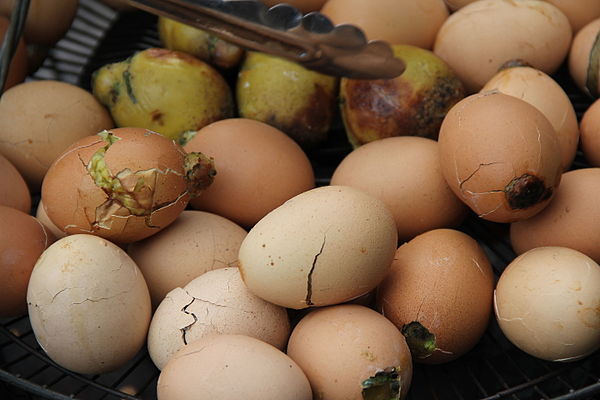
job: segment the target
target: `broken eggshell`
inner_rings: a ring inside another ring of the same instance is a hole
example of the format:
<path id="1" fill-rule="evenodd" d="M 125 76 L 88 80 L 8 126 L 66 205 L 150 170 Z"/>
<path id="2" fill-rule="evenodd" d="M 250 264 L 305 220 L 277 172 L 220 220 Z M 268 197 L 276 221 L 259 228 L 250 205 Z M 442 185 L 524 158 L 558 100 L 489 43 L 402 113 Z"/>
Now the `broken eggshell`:
<path id="1" fill-rule="evenodd" d="M 443 175 L 453 192 L 480 217 L 495 222 L 511 222 L 531 217 L 543 209 L 549 202 L 559 184 L 562 172 L 560 148 L 556 133 L 547 118 L 535 107 L 521 99 L 494 91 L 490 91 L 469 96 L 458 103 L 450 110 L 442 124 L 438 141 Z"/>
<path id="2" fill-rule="evenodd" d="M 141 128 L 118 128 L 81 139 L 69 147 L 51 166 L 42 184 L 42 198 L 46 213 L 52 222 L 67 234 L 82 233 L 94 234 L 118 243 L 127 243 L 143 239 L 159 231 L 174 221 L 185 208 L 191 195 L 196 195 L 211 183 L 215 172 L 212 166 L 212 160 L 198 153 L 187 153 L 175 142 L 157 133 Z"/>
<path id="3" fill-rule="evenodd" d="M 148 348 L 151 360 L 161 370 L 179 349 L 211 334 L 237 334 L 250 336 L 272 345 L 281 350 L 285 348 L 291 330 L 286 309 L 267 302 L 249 292 L 241 279 L 238 268 L 233 267 L 209 271 L 188 283 L 185 287 L 172 290 L 160 304 L 153 316 L 148 335 Z"/>

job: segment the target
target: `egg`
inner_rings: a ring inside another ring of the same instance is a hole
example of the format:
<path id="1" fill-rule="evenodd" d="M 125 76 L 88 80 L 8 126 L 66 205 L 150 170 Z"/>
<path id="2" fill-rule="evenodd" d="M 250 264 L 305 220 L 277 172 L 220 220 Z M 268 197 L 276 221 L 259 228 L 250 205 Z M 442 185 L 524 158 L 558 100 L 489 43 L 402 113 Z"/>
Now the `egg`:
<path id="1" fill-rule="evenodd" d="M 31 209 L 32 201 L 29 189 L 25 181 L 19 172 L 10 161 L 0 154 L 0 205 L 11 207 L 15 208 L 26 213 L 29 213 Z"/>
<path id="2" fill-rule="evenodd" d="M 431 139 L 406 136 L 381 139 L 365 144 L 348 154 L 337 166 L 331 178 L 331 184 L 355 187 L 381 200 L 393 214 L 398 232 L 398 241 L 404 242 L 423 232 L 437 228 L 458 226 L 467 214 L 468 207 L 455 196 L 442 175 L 439 158 L 438 143 Z"/>
<path id="3" fill-rule="evenodd" d="M 580 124 L 580 144 L 583 155 L 590 166 L 596 167 L 600 167 L 600 100 L 596 100 L 584 111 Z"/>
<path id="4" fill-rule="evenodd" d="M 182 148 L 172 140 L 152 131 L 140 128 L 118 128 L 86 137 L 74 143 L 53 163 L 45 177 L 42 188 L 42 198 L 46 213 L 52 222 L 67 234 L 82 233 L 92 233 L 119 243 L 128 243 L 149 237 L 172 223 L 187 206 L 190 196 L 196 195 L 211 182 L 215 173 L 210 159 L 198 153 L 186 154 Z"/>
<path id="5" fill-rule="evenodd" d="M 38 258 L 54 239 L 37 219 L 19 210 L 0 205 L 0 317 L 14 317 L 26 314 L 27 310 L 27 304 L 26 300 L 27 288 L 32 271 Z"/>
<path id="6" fill-rule="evenodd" d="M 584 26 L 588 23 L 597 18 L 600 18 L 600 3 L 596 0 L 544 0 L 560 9 L 568 18 L 574 33 L 576 33 Z"/>
<path id="7" fill-rule="evenodd" d="M 383 315 L 395 324 L 406 337 L 414 359 L 418 362 L 435 364 L 447 362 L 459 358 L 476 345 L 487 328 L 492 311 L 492 300 L 494 285 L 494 277 L 490 262 L 481 246 L 467 234 L 451 229 L 435 229 L 422 234 L 401 246 L 397 249 L 391 270 L 377 290 L 377 304 Z"/>
<path id="8" fill-rule="evenodd" d="M 23 82 L 27 76 L 28 66 L 27 51 L 25 41 L 21 38 L 20 38 L 9 65 L 6 80 L 3 87 L 3 92 L 19 83 Z M 9 26 L 10 21 L 7 17 L 0 15 L 0 41 L 3 41 Z"/>
<path id="9" fill-rule="evenodd" d="M 86 136 L 95 134 L 104 129 L 111 129 L 114 125 L 112 119 L 104 107 L 88 92 L 72 84 L 50 80 L 31 81 L 15 86 L 4 93 L 0 99 L 0 151 L 19 171 L 33 192 L 39 192 L 42 180 L 53 161 L 68 147 L 74 142 Z"/>
<path id="10" fill-rule="evenodd" d="M 554 73 L 567 56 L 572 37 L 572 31 L 567 17 L 552 4 L 536 0 L 480 0 L 464 6 L 450 16 L 439 29 L 433 49 L 434 53 L 446 61 L 465 85 L 468 92 L 477 92 L 497 72 L 502 65 L 510 61 L 520 60 L 548 74 Z"/>
<path id="11" fill-rule="evenodd" d="M 451 190 L 480 217 L 495 222 L 511 222 L 531 217 L 547 206 L 560 182 L 562 170 L 560 149 L 556 133 L 548 120 L 537 108 L 522 100 L 496 91 L 492 91 L 469 96 L 454 106 L 447 115 L 442 124 L 438 141 L 442 172 Z"/>
<path id="12" fill-rule="evenodd" d="M 455 11 L 477 0 L 445 0 L 446 5 L 447 5 L 450 10 Z"/>
<path id="13" fill-rule="evenodd" d="M 228 335 L 224 334 L 206 337 L 179 350 L 161 372 L 158 379 L 157 392 L 158 400 L 242 400 L 313 400 L 310 385 L 304 373 L 292 359 L 276 348 L 255 338 L 242 335 Z"/>
<path id="14" fill-rule="evenodd" d="M 177 288 L 169 292 L 166 297 L 160 304 L 153 316 L 148 333 L 148 348 L 151 359 L 158 368 L 162 369 L 179 349 L 212 334 L 239 334 L 253 337 L 284 351 L 291 330 L 286 309 L 267 302 L 249 292 L 242 280 L 238 269 L 234 267 L 209 271 L 194 279 L 182 288 Z"/>
<path id="15" fill-rule="evenodd" d="M 541 111 L 552 125 L 557 135 L 561 153 L 563 170 L 569 169 L 575 157 L 579 141 L 579 130 L 577 118 L 573 105 L 566 92 L 554 79 L 543 72 L 530 67 L 521 66 L 503 69 L 492 77 L 483 87 L 481 92 L 495 90 L 516 97 L 529 103 Z"/>
<path id="16" fill-rule="evenodd" d="M 310 381 L 315 399 L 339 400 L 384 399 L 402 399 L 406 397 L 412 380 L 412 363 L 409 349 L 404 338 L 398 329 L 387 319 L 372 309 L 357 305 L 337 305 L 314 310 L 300 320 L 292 332 L 288 345 L 288 354 L 303 370 Z"/>
<path id="17" fill-rule="evenodd" d="M 511 262 L 500 276 L 494 296 L 496 318 L 502 331 L 513 344 L 528 354 L 545 360 L 566 362 L 581 359 L 600 348 L 600 266 L 587 256 L 575 250 L 564 247 L 538 247 L 519 256 Z"/>
<path id="18" fill-rule="evenodd" d="M 142 274 L 129 256 L 119 247 L 100 237 L 84 234 L 75 234 L 58 240 L 42 253 L 32 272 L 27 291 L 28 310 L 31 324 L 36 339 L 48 357 L 63 367 L 80 374 L 99 374 L 115 370 L 133 358 L 144 345 L 151 315 L 150 296 Z"/>
<path id="19" fill-rule="evenodd" d="M 131 243 L 126 250 L 136 263 L 142 272 L 148 285 L 154 309 L 158 306 L 168 292 L 178 287 L 183 287 L 191 281 L 204 273 L 214 269 L 236 266 L 237 258 L 240 245 L 247 232 L 238 225 L 220 216 L 206 212 L 191 210 L 184 210 L 171 225 L 149 238 Z"/>
<path id="20" fill-rule="evenodd" d="M 252 293 L 272 303 L 294 309 L 302 309 L 311 306 L 324 306 L 345 302 L 367 293 L 376 287 L 388 271 L 393 258 L 397 242 L 397 231 L 393 216 L 382 201 L 357 189 L 345 186 L 325 186 L 310 190 L 294 197 L 262 218 L 250 231 L 242 243 L 239 252 L 239 266 L 244 282 Z"/>
<path id="21" fill-rule="evenodd" d="M 184 145 L 184 149 L 189 152 L 198 151 L 209 155 L 215 159 L 215 167 L 218 172 L 218 179 L 200 196 L 191 201 L 191 206 L 195 209 L 209 212 L 220 215 L 246 228 L 251 227 L 269 212 L 296 195 L 315 187 L 315 179 L 311 163 L 304 151 L 289 137 L 281 131 L 262 122 L 241 118 L 234 118 L 218 121 L 203 128 Z"/>
<path id="22" fill-rule="evenodd" d="M 583 168 L 564 173 L 561 183 L 552 202 L 540 213 L 528 219 L 510 224 L 510 242 L 516 254 L 521 254 L 536 247 L 547 246 L 559 246 L 572 248 L 581 252 L 600 263 L 600 248 L 598 244 L 600 240 L 600 227 L 597 221 L 600 219 L 600 205 L 597 200 L 600 195 L 600 168 Z"/>
<path id="23" fill-rule="evenodd" d="M 58 228 L 49 218 L 47 214 L 43 205 L 43 201 L 40 199 L 36 208 L 35 216 L 54 237 L 58 239 L 66 236 L 66 233 Z"/>
<path id="24" fill-rule="evenodd" d="M 335 24 L 353 24 L 362 29 L 368 40 L 382 40 L 392 44 L 407 44 L 428 49 L 432 49 L 437 32 L 448 17 L 448 10 L 443 0 L 422 0 L 418 1 L 406 0 L 372 0 L 368 1 L 358 0 L 328 0 L 321 9 L 321 13 L 328 17 Z"/>
<path id="25" fill-rule="evenodd" d="M 599 98 L 600 83 L 599 81 L 600 71 L 600 65 L 596 62 L 599 52 L 598 35 L 600 35 L 600 17 L 588 23 L 576 33 L 573 39 L 568 58 L 568 67 L 570 75 L 579 89 L 593 98 Z"/>

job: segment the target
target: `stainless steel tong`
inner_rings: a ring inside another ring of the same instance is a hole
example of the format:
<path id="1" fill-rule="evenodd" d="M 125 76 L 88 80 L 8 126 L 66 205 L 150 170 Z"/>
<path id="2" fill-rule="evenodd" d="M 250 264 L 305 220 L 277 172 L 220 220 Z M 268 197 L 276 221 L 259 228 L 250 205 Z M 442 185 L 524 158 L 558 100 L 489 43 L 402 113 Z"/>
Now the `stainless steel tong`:
<path id="1" fill-rule="evenodd" d="M 246 48 L 290 59 L 310 69 L 331 75 L 342 76 L 358 79 L 389 79 L 400 75 L 404 70 L 405 64 L 394 56 L 389 44 L 382 41 L 367 41 L 365 34 L 356 26 L 343 24 L 335 26 L 325 15 L 315 12 L 304 15 L 295 8 L 287 4 L 279 4 L 270 8 L 256 0 L 128 0 L 134 7 L 159 15 L 205 30 L 223 39 Z"/>

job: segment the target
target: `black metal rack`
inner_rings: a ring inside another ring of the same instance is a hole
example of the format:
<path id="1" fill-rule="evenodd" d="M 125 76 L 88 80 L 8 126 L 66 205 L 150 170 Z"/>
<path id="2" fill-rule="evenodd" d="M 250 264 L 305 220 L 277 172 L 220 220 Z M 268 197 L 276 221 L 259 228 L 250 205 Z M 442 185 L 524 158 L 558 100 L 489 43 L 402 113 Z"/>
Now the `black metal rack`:
<path id="1" fill-rule="evenodd" d="M 415 400 L 451 400 L 492 399 L 532 400 L 544 399 L 565 400 L 600 399 L 600 351 L 580 361 L 569 363 L 552 363 L 533 358 L 510 344 L 492 318 L 489 327 L 481 341 L 471 352 L 451 363 L 435 366 L 415 365 L 409 398 Z M 61 367 L 47 357 L 37 343 L 27 317 L 0 320 L 0 399 L 129 399 L 156 399 L 156 382 L 159 373 L 144 349 L 126 365 L 114 373 L 92 376 L 76 374 Z M 53 79 L 65 81 L 89 89 L 91 73 L 104 64 L 124 59 L 136 51 L 160 45 L 156 29 L 156 18 L 148 13 L 136 12 L 119 14 L 96 0 L 80 0 L 80 6 L 70 31 L 51 51 L 43 66 L 30 79 Z M 486 251 L 498 276 L 514 257 L 505 225 L 487 222 L 471 216 L 460 229 L 479 240 Z M 327 184 L 333 170 L 350 149 L 338 118 L 337 125 L 326 144 L 309 152 L 319 185 Z M 573 85 L 565 66 L 554 76 L 570 96 L 579 118 L 592 102 Z M 572 168 L 581 168 L 587 165 L 579 153 Z M 236 71 L 226 72 L 226 78 L 234 79 Z"/>

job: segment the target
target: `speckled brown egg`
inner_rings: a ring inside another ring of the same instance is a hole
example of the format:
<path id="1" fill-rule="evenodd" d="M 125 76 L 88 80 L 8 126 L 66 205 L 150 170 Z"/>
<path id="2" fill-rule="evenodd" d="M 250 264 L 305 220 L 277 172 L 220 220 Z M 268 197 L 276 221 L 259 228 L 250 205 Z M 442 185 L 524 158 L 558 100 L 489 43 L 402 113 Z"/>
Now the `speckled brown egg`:
<path id="1" fill-rule="evenodd" d="M 398 248 L 390 272 L 379 287 L 377 294 L 377 304 L 382 313 L 399 328 L 406 337 L 415 361 L 426 363 L 441 363 L 450 361 L 460 357 L 476 345 L 487 327 L 492 310 L 492 303 L 494 284 L 494 275 L 489 261 L 484 251 L 473 238 L 459 231 L 447 229 L 437 229 L 422 234 Z"/>
<path id="2" fill-rule="evenodd" d="M 312 166 L 306 154 L 291 138 L 281 131 L 262 122 L 241 118 L 234 118 L 215 122 L 202 129 L 189 141 L 183 146 L 186 151 L 198 151 L 209 155 L 215 159 L 215 167 L 218 172 L 218 178 L 202 195 L 191 201 L 191 206 L 195 209 L 211 212 L 229 219 L 245 227 L 250 227 L 272 210 L 296 195 L 313 188 L 315 184 Z"/>
<path id="3" fill-rule="evenodd" d="M 286 309 L 267 302 L 249 292 L 242 280 L 238 269 L 234 267 L 209 271 L 197 277 L 183 287 L 170 291 L 154 313 L 148 335 L 148 348 L 151 359 L 159 369 L 163 369 L 168 362 L 178 350 L 204 337 L 215 334 L 237 334 L 251 336 L 270 344 L 284 351 L 291 330 Z"/>
<path id="4" fill-rule="evenodd" d="M 398 238 L 400 242 L 408 240 L 419 234 L 431 229 L 457 226 L 467 214 L 468 208 L 459 200 L 448 186 L 442 174 L 439 159 L 438 143 L 431 139 L 407 136 L 388 138 L 374 141 L 357 148 L 345 157 L 336 168 L 331 179 L 331 185 L 342 185 L 354 187 L 382 200 L 392 213 L 398 230 Z"/>
<path id="5" fill-rule="evenodd" d="M 600 263 L 600 226 L 597 222 L 600 218 L 600 205 L 597 201 L 600 197 L 600 168 L 583 168 L 564 173 L 561 183 L 552 202 L 538 214 L 528 219 L 511 224 L 510 231 L 510 238 L 512 246 L 518 255 L 536 247 L 547 246 L 557 246 L 568 247 L 580 251 Z"/>
<path id="6" fill-rule="evenodd" d="M 38 258 L 54 239 L 47 231 L 40 222 L 30 215 L 16 209 L 0 205 L 0 317 L 14 317 L 26 314 L 27 310 L 27 288 L 32 271 Z"/>
<path id="7" fill-rule="evenodd" d="M 128 247 L 127 251 L 143 273 L 149 288 L 154 308 L 158 306 L 168 292 L 178 287 L 182 287 L 206 272 L 215 269 L 236 266 L 239 248 L 247 232 L 237 224 L 218 215 L 196 210 L 184 210 L 172 224 L 158 233 L 146 239 L 132 243 Z"/>
<path id="8" fill-rule="evenodd" d="M 515 97 L 492 91 L 469 96 L 453 107 L 445 118 L 440 131 L 439 146 L 442 172 L 451 189 L 463 201 L 480 217 L 495 222 L 512 222 L 530 217 L 543 209 L 549 202 L 559 182 L 562 171 L 560 147 L 553 127 L 544 115 L 532 105 Z"/>
<path id="9" fill-rule="evenodd" d="M 596 167 L 600 167 L 600 100 L 595 100 L 583 114 L 580 124 L 580 146 L 584 156 L 591 166 Z"/>
<path id="10" fill-rule="evenodd" d="M 29 214 L 31 210 L 32 201 L 29 189 L 25 181 L 13 164 L 0 154 L 0 205 L 12 207 Z"/>
<path id="11" fill-rule="evenodd" d="M 600 84 L 599 80 L 600 74 L 600 65 L 598 65 L 598 54 L 600 54 L 600 45 L 597 39 L 600 32 L 600 17 L 590 22 L 580 29 L 573 39 L 569 54 L 568 63 L 569 72 L 578 88 L 593 98 L 599 98 Z"/>
<path id="12" fill-rule="evenodd" d="M 214 172 L 211 159 L 198 153 L 188 154 L 175 142 L 157 133 L 142 128 L 118 128 L 81 139 L 69 147 L 51 166 L 43 182 L 42 197 L 46 213 L 54 224 L 68 234 L 81 233 L 92 233 L 116 242 L 127 243 L 146 238 L 166 227 L 175 220 L 185 208 L 191 195 L 198 195 L 212 180 Z"/>
<path id="13" fill-rule="evenodd" d="M 314 310 L 300 320 L 292 332 L 288 345 L 287 353 L 305 372 L 312 386 L 314 399 L 340 400 L 385 399 L 404 399 L 409 391 L 412 378 L 412 364 L 410 351 L 403 336 L 396 326 L 379 313 L 367 307 L 356 305 L 338 305 Z"/>
<path id="14" fill-rule="evenodd" d="M 463 82 L 468 92 L 478 91 L 499 69 L 505 63 L 515 60 L 521 60 L 538 69 L 550 74 L 555 72 L 567 56 L 572 37 L 572 30 L 568 19 L 560 10 L 551 4 L 537 0 L 481 0 L 470 3 L 452 14 L 440 28 L 434 45 L 434 53 L 446 61 Z"/>

